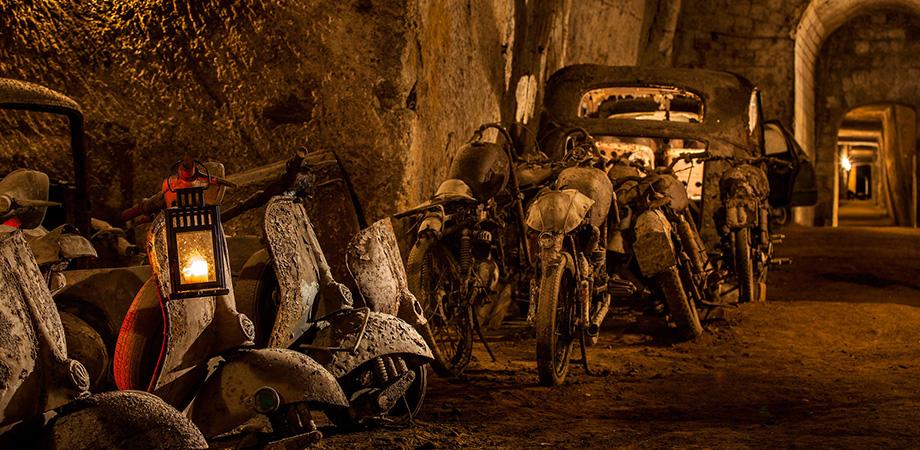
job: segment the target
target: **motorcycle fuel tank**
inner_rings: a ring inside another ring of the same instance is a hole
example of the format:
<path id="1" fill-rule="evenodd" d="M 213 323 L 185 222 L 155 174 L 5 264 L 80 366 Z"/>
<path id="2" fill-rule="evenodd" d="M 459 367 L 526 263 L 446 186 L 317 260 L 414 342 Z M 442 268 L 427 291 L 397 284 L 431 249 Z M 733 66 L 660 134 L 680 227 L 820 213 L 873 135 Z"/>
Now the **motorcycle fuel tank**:
<path id="1" fill-rule="evenodd" d="M 485 201 L 495 196 L 506 186 L 510 173 L 511 161 L 501 145 L 493 143 L 474 142 L 461 147 L 455 157 L 448 172 L 448 178 L 461 180 L 468 185 L 472 192 L 474 197 L 480 201 Z"/>

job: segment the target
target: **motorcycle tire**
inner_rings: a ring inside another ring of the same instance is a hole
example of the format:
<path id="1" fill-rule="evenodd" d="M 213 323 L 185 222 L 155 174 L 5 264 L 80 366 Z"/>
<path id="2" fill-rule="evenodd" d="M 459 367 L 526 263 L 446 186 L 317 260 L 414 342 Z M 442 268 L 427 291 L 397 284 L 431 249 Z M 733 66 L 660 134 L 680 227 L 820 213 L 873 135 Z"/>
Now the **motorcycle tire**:
<path id="1" fill-rule="evenodd" d="M 576 338 L 575 333 L 577 283 L 569 253 L 563 253 L 563 259 L 559 264 L 544 270 L 539 285 L 536 313 L 536 350 L 539 380 L 540 384 L 546 386 L 554 386 L 562 384 L 568 372 L 572 348 Z"/>
<path id="2" fill-rule="evenodd" d="M 425 340 L 432 352 L 434 358 L 431 365 L 437 375 L 444 377 L 454 377 L 460 375 L 471 360 L 474 335 L 472 316 L 474 312 L 472 304 L 456 297 L 447 299 L 455 304 L 444 305 L 435 295 L 435 286 L 430 286 L 430 280 L 433 270 L 438 268 L 445 277 L 451 292 L 459 292 L 462 281 L 459 276 L 459 267 L 450 252 L 438 242 L 423 238 L 418 240 L 411 250 L 406 265 L 408 288 L 417 298 L 422 306 L 428 323 L 417 328 L 419 332 Z M 429 274 L 428 279 L 423 280 L 423 273 Z"/>
<path id="3" fill-rule="evenodd" d="M 757 296 L 751 251 L 750 229 L 746 228 L 742 228 L 734 231 L 735 272 L 739 286 L 739 302 L 745 303 L 755 301 Z"/>
<path id="4" fill-rule="evenodd" d="M 670 317 L 677 327 L 679 337 L 683 340 L 691 340 L 700 336 L 703 330 L 697 310 L 690 300 L 682 284 L 678 267 L 674 266 L 655 276 L 656 281 L 664 296 L 668 307 Z"/>

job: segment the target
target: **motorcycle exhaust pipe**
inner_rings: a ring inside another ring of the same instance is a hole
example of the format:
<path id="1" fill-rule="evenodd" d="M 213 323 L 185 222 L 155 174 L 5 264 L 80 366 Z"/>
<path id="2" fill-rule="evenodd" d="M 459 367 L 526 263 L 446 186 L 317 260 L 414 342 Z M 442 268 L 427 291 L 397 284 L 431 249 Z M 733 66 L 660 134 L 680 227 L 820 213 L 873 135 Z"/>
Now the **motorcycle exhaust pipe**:
<path id="1" fill-rule="evenodd" d="M 597 310 L 591 319 L 587 328 L 587 332 L 588 336 L 593 337 L 598 335 L 600 327 L 608 312 L 611 301 L 610 295 L 603 295 L 603 299 L 598 306 Z"/>

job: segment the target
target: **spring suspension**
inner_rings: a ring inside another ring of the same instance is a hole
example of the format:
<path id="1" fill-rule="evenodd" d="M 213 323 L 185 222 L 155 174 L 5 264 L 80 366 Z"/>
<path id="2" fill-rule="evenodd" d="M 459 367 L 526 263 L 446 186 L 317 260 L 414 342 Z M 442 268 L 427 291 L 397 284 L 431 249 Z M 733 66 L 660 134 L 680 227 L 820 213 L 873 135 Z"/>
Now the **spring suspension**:
<path id="1" fill-rule="evenodd" d="M 381 383 L 385 383 L 389 381 L 389 376 L 386 363 L 383 357 L 379 357 L 375 359 L 375 372 L 377 376 Z"/>
<path id="2" fill-rule="evenodd" d="M 465 277 L 469 272 L 472 265 L 472 255 L 471 240 L 469 230 L 464 230 L 461 237 L 460 248 L 460 260 L 461 272 Z"/>

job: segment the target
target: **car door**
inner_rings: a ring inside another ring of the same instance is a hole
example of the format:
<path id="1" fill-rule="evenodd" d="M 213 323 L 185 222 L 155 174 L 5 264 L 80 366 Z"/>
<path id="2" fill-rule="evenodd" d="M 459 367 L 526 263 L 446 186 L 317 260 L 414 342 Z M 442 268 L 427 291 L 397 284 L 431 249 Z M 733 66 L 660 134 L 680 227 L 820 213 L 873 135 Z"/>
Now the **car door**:
<path id="1" fill-rule="evenodd" d="M 779 121 L 769 121 L 764 124 L 764 144 L 763 148 L 764 156 L 778 159 L 789 163 L 789 165 L 773 163 L 768 164 L 768 175 L 770 186 L 770 205 L 777 208 L 797 206 L 813 206 L 817 201 L 817 192 L 815 170 L 810 159 L 788 130 Z"/>

